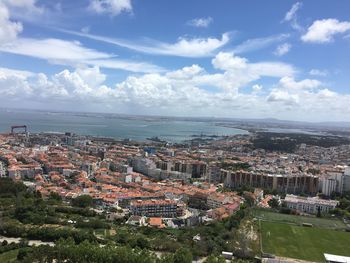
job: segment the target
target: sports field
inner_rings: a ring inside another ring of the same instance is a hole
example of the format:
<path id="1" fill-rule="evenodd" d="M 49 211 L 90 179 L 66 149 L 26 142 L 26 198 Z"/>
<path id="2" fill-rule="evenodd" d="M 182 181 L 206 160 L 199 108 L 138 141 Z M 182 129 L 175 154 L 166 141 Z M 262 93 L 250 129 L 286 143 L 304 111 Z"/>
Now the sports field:
<path id="1" fill-rule="evenodd" d="M 343 221 L 342 221 L 338 219 L 326 218 L 322 218 L 303 216 L 291 215 L 278 213 L 270 211 L 262 210 L 254 210 L 254 216 L 259 219 L 263 221 L 270 221 L 284 223 L 289 223 L 293 224 L 302 225 L 302 223 L 309 223 L 316 227 L 336 229 L 344 229 L 347 227 L 346 226 Z"/>
<path id="2" fill-rule="evenodd" d="M 0 262 L 2 263 L 6 263 L 15 262 L 17 258 L 18 250 L 19 249 L 14 249 L 16 250 L 13 250 L 0 254 Z"/>
<path id="3" fill-rule="evenodd" d="M 261 228 L 262 248 L 265 253 L 271 253 L 280 256 L 301 259 L 311 261 L 324 262 L 323 253 L 338 254 L 336 255 L 350 256 L 350 232 L 338 231 L 315 227 L 304 227 L 295 225 L 273 222 L 261 221 Z"/>

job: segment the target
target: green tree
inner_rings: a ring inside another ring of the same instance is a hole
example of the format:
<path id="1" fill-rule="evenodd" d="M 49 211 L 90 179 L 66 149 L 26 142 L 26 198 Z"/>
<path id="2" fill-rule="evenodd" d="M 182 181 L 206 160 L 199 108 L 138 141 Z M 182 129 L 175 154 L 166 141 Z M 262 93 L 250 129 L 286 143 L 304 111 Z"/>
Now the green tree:
<path id="1" fill-rule="evenodd" d="M 317 209 L 317 217 L 321 217 L 321 208 L 320 205 Z"/>
<path id="2" fill-rule="evenodd" d="M 213 256 L 215 255 L 210 255 L 210 256 L 206 258 L 206 260 L 202 263 L 224 263 L 226 262 L 225 258 L 221 256 L 217 257 Z"/>
<path id="3" fill-rule="evenodd" d="M 190 251 L 186 248 L 179 248 L 174 254 L 174 263 L 191 263 L 192 261 L 192 255 Z"/>
<path id="4" fill-rule="evenodd" d="M 62 198 L 58 193 L 54 192 L 50 192 L 49 199 L 51 201 L 61 202 L 62 200 Z"/>
<path id="5" fill-rule="evenodd" d="M 244 199 L 245 197 L 246 204 L 250 207 L 254 206 L 255 202 L 254 196 L 252 195 L 253 194 L 247 191 L 246 190 L 243 194 Z"/>
<path id="6" fill-rule="evenodd" d="M 72 205 L 75 206 L 83 208 L 90 207 L 93 205 L 93 200 L 91 196 L 87 195 L 81 195 L 73 199 L 72 200 Z"/>
<path id="7" fill-rule="evenodd" d="M 269 201 L 268 202 L 269 206 L 272 208 L 277 209 L 279 207 L 279 203 L 277 199 L 275 198 L 273 198 Z"/>

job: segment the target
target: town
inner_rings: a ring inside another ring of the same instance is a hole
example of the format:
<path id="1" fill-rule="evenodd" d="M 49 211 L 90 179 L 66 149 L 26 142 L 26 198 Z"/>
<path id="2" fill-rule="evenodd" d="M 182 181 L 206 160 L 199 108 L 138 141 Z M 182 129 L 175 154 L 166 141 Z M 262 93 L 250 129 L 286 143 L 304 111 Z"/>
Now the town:
<path id="1" fill-rule="evenodd" d="M 350 169 L 349 165 L 350 145 L 332 141 L 333 146 L 323 147 L 314 142 L 297 144 L 294 151 L 273 150 L 255 147 L 260 133 L 254 133 L 191 141 L 186 143 L 171 143 L 151 140 L 143 142 L 79 135 L 69 133 L 41 133 L 15 132 L 20 127 L 14 127 L 11 133 L 0 135 L 0 177 L 25 184 L 26 189 L 45 200 L 62 200 L 63 204 L 59 211 L 72 205 L 89 210 L 100 219 L 85 217 L 63 217 L 50 222 L 43 217 L 32 223 L 40 226 L 61 225 L 78 229 L 84 224 L 96 230 L 105 228 L 102 233 L 93 233 L 101 243 L 112 236 L 120 234 L 118 226 L 128 225 L 132 229 L 150 229 L 145 231 L 166 231 L 192 228 L 195 232 L 189 237 L 192 249 L 192 256 L 205 258 L 213 254 L 228 259 L 236 257 L 250 259 L 275 257 L 276 251 L 264 247 L 260 237 L 266 234 L 255 221 L 266 221 L 266 216 L 275 213 L 277 222 L 279 216 L 297 217 L 304 226 L 317 226 L 317 222 L 328 221 L 346 230 L 350 229 L 349 201 L 343 198 L 350 192 Z M 207 244 L 209 238 L 196 229 L 222 223 L 229 224 L 228 230 L 236 229 L 233 236 L 223 237 L 227 244 L 204 248 L 199 245 L 204 238 Z M 9 228 L 14 219 L 8 207 L 1 205 L 4 216 L 0 226 L 0 234 L 5 237 L 22 238 L 21 234 L 9 235 Z M 177 251 L 177 246 L 139 244 L 138 247 L 145 248 L 164 253 Z M 299 259 L 314 261 L 323 260 L 318 253 L 315 257 L 302 255 Z M 291 140 L 290 135 L 270 134 L 272 140 L 280 139 Z M 25 211 L 19 218 L 21 228 L 29 211 Z M 349 243 L 340 244 L 341 248 L 330 254 L 345 251 Z M 53 245 L 57 238 L 45 238 L 40 240 Z M 350 241 L 349 233 L 341 232 L 346 242 Z M 150 244 L 146 233 L 143 241 Z"/>

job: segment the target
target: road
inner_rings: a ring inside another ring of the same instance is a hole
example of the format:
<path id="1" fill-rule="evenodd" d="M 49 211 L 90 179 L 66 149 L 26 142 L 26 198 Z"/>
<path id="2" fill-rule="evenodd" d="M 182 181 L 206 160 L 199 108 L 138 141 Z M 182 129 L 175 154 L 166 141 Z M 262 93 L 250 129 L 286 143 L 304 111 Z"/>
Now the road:
<path id="1" fill-rule="evenodd" d="M 33 246 L 46 245 L 53 246 L 56 244 L 52 242 L 45 242 L 38 240 L 28 240 L 28 244 L 29 246 Z M 3 242 L 5 240 L 9 243 L 20 243 L 21 239 L 22 238 L 15 238 L 0 236 L 0 242 Z"/>

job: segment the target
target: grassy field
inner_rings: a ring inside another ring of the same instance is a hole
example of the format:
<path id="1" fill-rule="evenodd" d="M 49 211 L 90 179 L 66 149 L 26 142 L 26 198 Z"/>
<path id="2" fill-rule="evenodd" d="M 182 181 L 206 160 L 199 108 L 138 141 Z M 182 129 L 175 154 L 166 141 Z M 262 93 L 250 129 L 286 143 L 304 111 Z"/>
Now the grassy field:
<path id="1" fill-rule="evenodd" d="M 274 254 L 278 256 L 281 256 L 319 262 L 324 262 L 323 253 L 338 254 L 336 255 L 350 256 L 350 232 L 338 231 L 328 229 L 312 227 L 303 227 L 295 225 L 272 222 L 261 221 L 261 229 L 262 247 L 264 252 Z"/>
<path id="2" fill-rule="evenodd" d="M 0 254 L 0 262 L 2 263 L 6 263 L 15 262 L 17 258 L 18 250 L 19 249 L 14 249 L 16 250 L 13 250 Z"/>
<path id="3" fill-rule="evenodd" d="M 302 216 L 284 214 L 262 210 L 255 210 L 254 212 L 254 216 L 264 221 L 270 221 L 284 223 L 288 223 L 300 225 L 303 223 L 310 223 L 317 227 L 324 228 L 340 229 L 344 229 L 347 227 L 346 226 L 343 221 L 342 221 L 338 219 L 326 218 L 322 218 Z"/>

